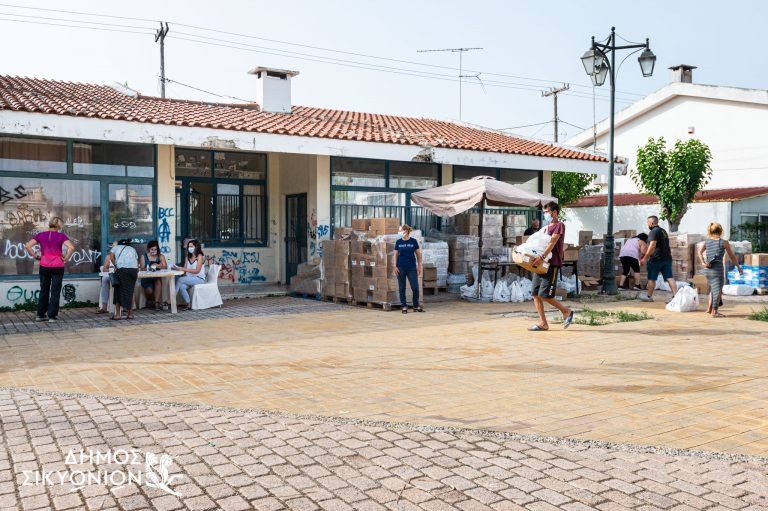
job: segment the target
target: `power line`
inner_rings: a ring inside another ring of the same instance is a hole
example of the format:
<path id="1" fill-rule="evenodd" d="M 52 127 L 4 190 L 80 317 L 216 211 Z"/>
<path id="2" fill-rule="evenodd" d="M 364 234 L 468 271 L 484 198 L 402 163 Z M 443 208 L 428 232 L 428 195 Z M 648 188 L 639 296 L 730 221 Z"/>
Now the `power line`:
<path id="1" fill-rule="evenodd" d="M 473 77 L 477 79 L 482 86 L 482 81 L 480 81 L 479 74 L 473 76 L 471 75 L 463 75 L 463 54 L 466 52 L 478 50 L 482 50 L 484 48 L 476 47 L 463 47 L 459 48 L 436 49 L 420 50 L 416 52 L 423 53 L 444 52 L 459 53 L 459 71 L 458 75 L 459 83 L 459 120 L 462 120 L 462 86 L 463 78 L 468 78 Z"/>
<path id="2" fill-rule="evenodd" d="M 238 101 L 242 101 L 246 103 L 254 103 L 256 101 L 239 98 L 235 96 L 226 95 L 213 92 L 203 89 L 184 83 L 168 78 L 164 79 L 168 83 L 172 83 L 191 89 L 211 95 L 219 97 L 224 98 L 234 99 Z"/>
<path id="3" fill-rule="evenodd" d="M 497 130 L 499 131 L 505 131 L 524 128 L 543 125 L 548 124 L 553 122 L 552 120 L 548 120 L 540 123 L 536 123 L 524 125 L 510 127 L 508 128 L 501 128 Z"/>
<path id="4" fill-rule="evenodd" d="M 112 32 L 117 32 L 138 34 L 147 35 L 153 35 L 151 31 L 145 32 L 130 30 L 124 30 L 112 28 L 89 27 L 83 26 L 71 25 L 25 20 L 12 19 L 4 18 L 0 18 L 0 21 L 7 21 L 21 23 L 41 25 L 62 27 L 71 28 L 76 28 Z"/>
<path id="5" fill-rule="evenodd" d="M 245 34 L 180 23 L 171 22 L 175 25 L 194 29 L 259 40 L 294 46 L 362 57 L 443 69 L 454 69 L 449 66 L 445 66 L 401 59 L 397 59 L 362 53 L 335 49 L 280 40 L 266 38 Z M 0 4 L 2 6 L 23 9 L 81 15 L 139 21 L 156 22 L 160 20 L 102 14 L 86 12 L 23 6 L 11 4 Z M 469 72 L 490 76 L 496 76 L 545 83 L 551 83 L 560 82 L 560 80 L 554 80 L 497 73 L 485 71 L 467 70 Z M 616 93 L 640 97 L 644 95 L 632 92 L 616 91 Z M 575 84 L 574 87 L 590 90 L 591 86 Z M 206 36 L 194 36 L 202 38 Z"/>

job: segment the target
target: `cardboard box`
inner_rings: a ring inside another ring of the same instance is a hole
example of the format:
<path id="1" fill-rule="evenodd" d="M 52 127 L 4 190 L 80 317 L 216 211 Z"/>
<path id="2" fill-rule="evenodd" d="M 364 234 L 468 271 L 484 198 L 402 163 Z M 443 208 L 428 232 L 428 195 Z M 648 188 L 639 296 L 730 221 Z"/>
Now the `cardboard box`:
<path id="1" fill-rule="evenodd" d="M 397 234 L 400 228 L 400 218 L 388 217 L 386 218 L 374 218 L 370 219 L 369 230 L 372 231 L 376 231 L 380 235 Z"/>
<path id="2" fill-rule="evenodd" d="M 515 240 L 515 244 L 518 245 L 520 245 L 526 242 L 529 236 L 517 236 Z"/>
<path id="3" fill-rule="evenodd" d="M 703 294 L 705 295 L 710 294 L 710 287 L 707 278 L 703 275 L 695 275 L 692 280 L 692 284 L 699 294 Z"/>
<path id="4" fill-rule="evenodd" d="M 517 252 L 513 252 L 513 258 L 514 262 L 519 266 L 529 271 L 540 274 L 546 274 L 549 268 L 549 262 L 545 262 L 540 266 L 536 267 L 532 266 L 536 256 L 529 254 L 521 254 Z"/>
<path id="5" fill-rule="evenodd" d="M 555 299 L 562 301 L 566 300 L 567 298 L 567 292 L 565 289 L 561 288 L 556 288 L 555 295 Z"/>
<path id="6" fill-rule="evenodd" d="M 352 223 L 352 230 L 357 231 L 368 231 L 371 226 L 371 219 L 353 219 L 351 223 Z"/>
<path id="7" fill-rule="evenodd" d="M 744 254 L 744 264 L 748 266 L 768 266 L 768 253 L 755 253 L 751 254 Z"/>
<path id="8" fill-rule="evenodd" d="M 579 231 L 578 236 L 578 245 L 581 246 L 590 245 L 592 241 L 593 237 L 593 231 Z"/>
<path id="9" fill-rule="evenodd" d="M 429 267 L 427 265 L 423 265 L 422 272 L 424 281 L 437 281 L 437 268 L 433 266 Z"/>
<path id="10" fill-rule="evenodd" d="M 621 230 L 614 233 L 614 238 L 623 238 L 627 239 L 636 236 L 637 232 L 633 229 L 627 229 L 625 230 Z"/>
<path id="11" fill-rule="evenodd" d="M 527 228 L 528 223 L 528 219 L 526 215 L 507 214 L 503 216 L 503 226 L 511 226 L 522 227 L 523 229 Z"/>
<path id="12" fill-rule="evenodd" d="M 579 257 L 579 249 L 575 247 L 571 248 L 569 248 L 564 250 L 564 261 L 578 261 Z"/>

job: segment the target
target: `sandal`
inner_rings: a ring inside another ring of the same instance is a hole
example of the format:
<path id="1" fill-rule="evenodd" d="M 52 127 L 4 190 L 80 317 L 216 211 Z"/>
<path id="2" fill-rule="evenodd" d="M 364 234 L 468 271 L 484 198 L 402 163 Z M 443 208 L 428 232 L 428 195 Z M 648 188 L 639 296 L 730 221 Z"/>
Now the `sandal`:
<path id="1" fill-rule="evenodd" d="M 118 321 L 123 319 L 121 317 L 117 317 L 113 316 L 109 318 L 111 319 L 109 320 Z"/>
<path id="2" fill-rule="evenodd" d="M 714 318 L 725 318 L 726 316 L 718 312 L 716 312 L 711 316 Z"/>
<path id="3" fill-rule="evenodd" d="M 408 308 L 406 307 L 402 307 L 402 314 L 407 314 L 408 312 Z"/>
<path id="4" fill-rule="evenodd" d="M 535 326 L 528 328 L 528 331 L 547 331 L 550 329 L 548 328 L 543 328 L 539 325 L 535 325 Z"/>
<path id="5" fill-rule="evenodd" d="M 129 314 L 126 319 L 128 320 L 132 320 L 134 319 L 134 315 L 133 314 Z"/>
<path id="6" fill-rule="evenodd" d="M 96 314 L 104 314 L 108 312 L 108 310 L 101 309 L 97 309 Z"/>
<path id="7" fill-rule="evenodd" d="M 423 313 L 424 311 L 422 307 L 420 306 L 414 310 L 416 311 L 414 312 L 418 312 Z"/>

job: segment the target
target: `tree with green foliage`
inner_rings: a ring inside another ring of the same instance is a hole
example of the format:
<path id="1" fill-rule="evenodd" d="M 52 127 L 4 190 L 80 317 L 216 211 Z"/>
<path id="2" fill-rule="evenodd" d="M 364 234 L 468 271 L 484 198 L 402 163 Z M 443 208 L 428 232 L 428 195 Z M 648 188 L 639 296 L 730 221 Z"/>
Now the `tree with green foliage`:
<path id="1" fill-rule="evenodd" d="M 631 171 L 631 177 L 641 192 L 658 196 L 661 209 L 659 216 L 669 222 L 671 231 L 675 232 L 688 209 L 688 205 L 694 197 L 709 181 L 712 175 L 710 150 L 707 145 L 696 139 L 685 141 L 677 140 L 672 150 L 667 150 L 665 139 L 661 137 L 657 139 L 650 138 L 645 146 L 638 148 L 637 155 L 637 167 Z"/>
<path id="2" fill-rule="evenodd" d="M 575 202 L 579 199 L 600 191 L 599 187 L 592 184 L 596 177 L 594 174 L 566 172 L 553 172 L 551 184 L 552 195 L 558 199 L 558 203 L 564 207 Z"/>

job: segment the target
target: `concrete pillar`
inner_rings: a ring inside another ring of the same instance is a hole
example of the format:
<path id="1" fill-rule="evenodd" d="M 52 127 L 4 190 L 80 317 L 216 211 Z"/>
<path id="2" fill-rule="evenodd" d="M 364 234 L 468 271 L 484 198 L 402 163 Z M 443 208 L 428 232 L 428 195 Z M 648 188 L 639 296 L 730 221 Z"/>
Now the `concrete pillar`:
<path id="1" fill-rule="evenodd" d="M 275 282 L 284 280 L 284 244 L 283 240 L 284 226 L 284 199 L 280 192 L 280 155 L 277 153 L 268 153 L 268 174 L 267 178 L 268 218 L 269 246 L 271 247 L 274 258 L 274 273 L 271 275 L 267 275 L 267 281 Z"/>
<path id="2" fill-rule="evenodd" d="M 156 211 L 158 239 L 162 252 L 170 263 L 177 261 L 176 246 L 176 216 L 181 213 L 176 210 L 175 171 L 175 164 L 174 145 L 157 145 L 157 211 Z"/>
<path id="3" fill-rule="evenodd" d="M 318 155 L 316 158 L 316 167 L 315 172 L 310 172 L 310 190 L 316 190 L 316 204 L 315 204 L 317 219 L 317 255 L 322 256 L 322 240 L 330 238 L 331 208 L 331 194 L 330 185 L 331 181 L 330 160 L 330 156 L 324 155 Z"/>
<path id="4" fill-rule="evenodd" d="M 441 185 L 445 185 L 453 183 L 453 164 L 441 164 Z"/>
<path id="5" fill-rule="evenodd" d="M 543 171 L 543 175 L 542 182 L 543 184 L 542 189 L 542 193 L 546 195 L 551 195 L 552 185 L 552 171 Z"/>

